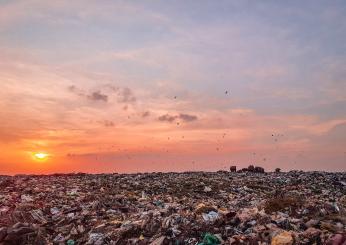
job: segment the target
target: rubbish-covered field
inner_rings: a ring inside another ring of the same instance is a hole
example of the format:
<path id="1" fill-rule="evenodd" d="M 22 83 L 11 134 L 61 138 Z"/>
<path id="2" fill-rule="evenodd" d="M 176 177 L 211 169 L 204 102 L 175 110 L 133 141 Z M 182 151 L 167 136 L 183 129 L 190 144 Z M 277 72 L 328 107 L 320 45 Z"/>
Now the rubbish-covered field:
<path id="1" fill-rule="evenodd" d="M 214 173 L 199 172 L 179 173 L 113 174 L 90 175 L 86 174 L 73 174 L 65 175 L 0 177 L 0 244 L 156 244 L 274 244 L 346 244 L 346 173 L 304 172 L 292 171 L 288 173 L 233 173 L 222 171 Z"/>

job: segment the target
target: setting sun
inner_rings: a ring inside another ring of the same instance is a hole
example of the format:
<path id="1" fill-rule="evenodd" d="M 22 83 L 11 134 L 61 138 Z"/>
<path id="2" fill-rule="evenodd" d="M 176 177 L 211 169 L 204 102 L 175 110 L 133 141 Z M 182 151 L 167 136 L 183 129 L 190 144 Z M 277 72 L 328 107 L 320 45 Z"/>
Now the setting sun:
<path id="1" fill-rule="evenodd" d="M 48 154 L 46 153 L 39 152 L 34 154 L 35 159 L 40 160 L 46 160 L 48 156 Z"/>

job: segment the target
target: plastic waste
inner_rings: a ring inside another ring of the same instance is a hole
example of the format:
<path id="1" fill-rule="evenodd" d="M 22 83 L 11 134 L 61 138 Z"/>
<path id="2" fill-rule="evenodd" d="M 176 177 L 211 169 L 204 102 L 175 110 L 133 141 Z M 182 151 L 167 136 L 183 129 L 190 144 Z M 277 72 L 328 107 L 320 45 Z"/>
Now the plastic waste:
<path id="1" fill-rule="evenodd" d="M 213 222 L 218 219 L 219 215 L 218 213 L 214 211 L 210 211 L 209 213 L 202 213 L 202 215 L 203 219 L 207 222 Z"/>
<path id="2" fill-rule="evenodd" d="M 67 245 L 74 245 L 75 243 L 75 241 L 71 239 L 70 238 L 67 242 Z"/>
<path id="3" fill-rule="evenodd" d="M 199 243 L 199 245 L 214 245 L 219 244 L 221 243 L 219 239 L 214 235 L 210 233 L 206 233 L 204 236 L 203 241 L 202 243 Z"/>

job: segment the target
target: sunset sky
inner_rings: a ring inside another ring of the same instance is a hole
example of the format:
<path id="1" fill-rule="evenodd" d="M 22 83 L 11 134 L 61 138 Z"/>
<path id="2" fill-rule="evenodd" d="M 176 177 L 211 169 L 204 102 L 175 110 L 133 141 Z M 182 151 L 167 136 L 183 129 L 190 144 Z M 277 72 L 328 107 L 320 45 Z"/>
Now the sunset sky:
<path id="1" fill-rule="evenodd" d="M 279 166 L 284 170 L 298 169 L 311 170 L 346 171 L 346 1 L 168 1 L 128 1 L 0 0 L 0 174 L 72 172 L 127 172 L 199 170 L 216 171 L 234 165 L 241 167 L 256 163 L 269 171 Z"/>

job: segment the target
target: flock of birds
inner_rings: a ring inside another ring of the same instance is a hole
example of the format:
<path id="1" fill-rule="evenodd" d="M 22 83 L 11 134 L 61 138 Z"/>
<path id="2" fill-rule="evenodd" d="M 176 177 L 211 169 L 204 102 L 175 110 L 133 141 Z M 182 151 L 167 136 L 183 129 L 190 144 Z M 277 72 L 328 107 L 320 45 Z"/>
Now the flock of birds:
<path id="1" fill-rule="evenodd" d="M 98 149 L 99 153 L 92 154 L 92 155 L 96 161 L 105 160 L 107 157 L 107 155 L 110 156 L 114 155 L 115 151 L 122 156 L 122 159 L 132 160 L 135 156 L 137 154 L 129 151 L 131 150 L 124 148 L 118 147 L 114 143 L 110 146 L 100 147 Z M 216 153 L 222 151 L 222 142 L 226 139 L 227 133 L 225 132 L 221 134 L 221 138 L 216 140 L 217 145 L 215 148 Z M 260 159 L 264 162 L 270 160 L 266 156 L 253 152 L 251 161 L 259 161 Z M 157 149 L 152 148 L 148 146 L 143 146 L 142 149 L 144 152 L 149 153 L 155 154 L 159 159 L 160 153 L 157 152 Z M 280 138 L 284 137 L 284 134 L 280 133 L 274 133 L 270 135 L 272 136 L 274 143 L 278 142 Z M 191 162 L 193 170 L 198 170 L 198 166 L 196 166 L 196 160 L 192 160 Z M 229 169 L 229 163 L 222 163 L 222 169 Z M 170 153 L 169 149 L 165 148 L 161 148 L 162 152 L 166 153 Z M 70 153 L 66 156 L 71 157 L 76 157 L 77 155 Z M 226 95 L 229 95 L 231 91 L 227 90 L 223 93 Z M 171 141 L 173 139 L 171 136 L 167 136 L 167 141 Z M 181 135 L 181 140 L 186 140 L 185 135 Z M 174 100 L 178 99 L 177 94 L 173 98 Z M 303 156 L 303 152 L 299 152 L 299 156 Z M 154 141 L 154 136 L 150 139 Z M 180 122 L 175 123 L 179 126 Z M 151 163 L 154 164 L 153 160 Z M 130 119 L 130 116 L 127 117 Z M 173 165 L 175 164 L 171 163 Z"/>

